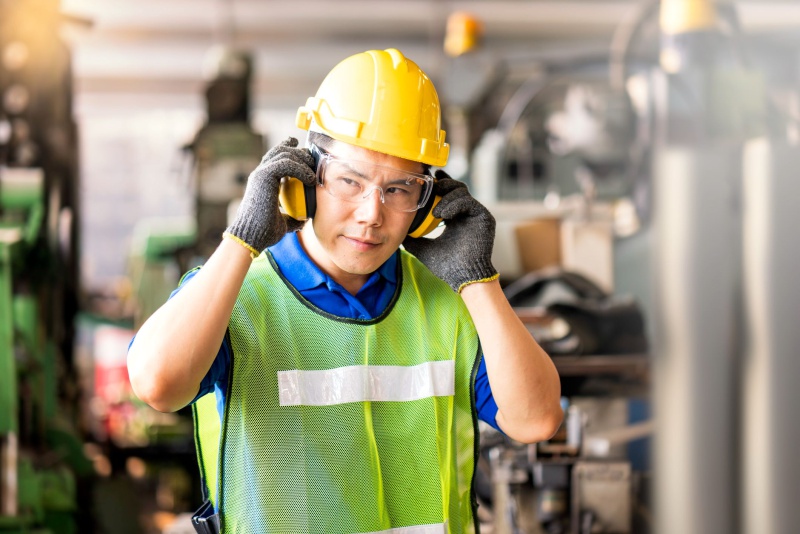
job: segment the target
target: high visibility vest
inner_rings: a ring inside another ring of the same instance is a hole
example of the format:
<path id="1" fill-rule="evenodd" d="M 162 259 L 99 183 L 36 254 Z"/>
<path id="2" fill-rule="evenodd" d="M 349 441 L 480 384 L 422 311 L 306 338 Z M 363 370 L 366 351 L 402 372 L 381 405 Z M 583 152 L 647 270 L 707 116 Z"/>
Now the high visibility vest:
<path id="1" fill-rule="evenodd" d="M 269 252 L 263 253 L 251 266 L 237 300 L 228 329 L 232 355 L 224 416 L 221 425 L 212 393 L 195 403 L 195 430 L 200 468 L 207 494 L 220 511 L 223 533 L 352 533 L 435 534 L 475 532 L 473 477 L 479 448 L 473 388 L 480 350 L 473 322 L 461 298 L 410 254 L 401 251 L 398 290 L 384 314 L 371 320 L 352 320 L 328 314 L 307 301 L 284 279 Z"/>

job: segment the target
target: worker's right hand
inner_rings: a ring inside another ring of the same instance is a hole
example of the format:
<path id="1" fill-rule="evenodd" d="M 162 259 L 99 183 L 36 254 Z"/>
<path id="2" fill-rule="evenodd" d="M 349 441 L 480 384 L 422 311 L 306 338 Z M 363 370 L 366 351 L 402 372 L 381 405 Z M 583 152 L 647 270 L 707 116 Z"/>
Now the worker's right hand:
<path id="1" fill-rule="evenodd" d="M 248 177 L 245 193 L 233 223 L 227 228 L 226 233 L 234 236 L 259 252 L 279 241 L 286 233 L 299 227 L 303 224 L 280 213 L 279 206 L 279 188 L 282 177 L 295 177 L 308 186 L 316 183 L 315 162 L 309 150 L 304 148 L 297 148 L 298 142 L 296 138 L 290 137 L 267 152 L 259 165 Z"/>

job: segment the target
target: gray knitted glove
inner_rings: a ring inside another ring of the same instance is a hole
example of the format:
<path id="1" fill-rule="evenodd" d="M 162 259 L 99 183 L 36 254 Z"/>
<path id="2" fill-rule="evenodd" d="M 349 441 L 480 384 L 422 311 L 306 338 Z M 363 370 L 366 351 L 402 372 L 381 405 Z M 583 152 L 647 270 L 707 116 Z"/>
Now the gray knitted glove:
<path id="1" fill-rule="evenodd" d="M 267 152 L 259 165 L 249 176 L 244 196 L 232 224 L 227 228 L 226 233 L 237 238 L 255 251 L 259 252 L 277 242 L 288 232 L 301 227 L 302 223 L 282 214 L 279 209 L 279 190 L 281 177 L 294 177 L 309 185 L 316 183 L 315 163 L 309 149 L 296 148 L 298 144 L 297 139 L 290 137 Z"/>
<path id="2" fill-rule="evenodd" d="M 433 193 L 443 198 L 433 211 L 433 215 L 445 221 L 445 229 L 441 235 L 435 239 L 407 237 L 403 243 L 404 248 L 419 259 L 438 277 L 445 281 L 459 294 L 465 285 L 477 282 L 486 282 L 497 278 L 498 274 L 491 261 L 491 257 L 495 233 L 495 219 L 486 208 L 471 196 L 465 183 L 450 178 L 444 171 L 438 170 L 435 175 L 436 179 Z"/>

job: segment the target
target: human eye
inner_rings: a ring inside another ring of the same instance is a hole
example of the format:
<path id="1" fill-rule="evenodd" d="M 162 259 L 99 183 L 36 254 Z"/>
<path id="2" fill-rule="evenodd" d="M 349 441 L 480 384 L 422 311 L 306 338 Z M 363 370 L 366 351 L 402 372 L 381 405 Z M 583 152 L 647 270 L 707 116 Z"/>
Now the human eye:
<path id="1" fill-rule="evenodd" d="M 333 177 L 333 181 L 336 187 L 340 189 L 356 192 L 360 191 L 362 187 L 360 181 L 355 177 L 351 175 L 345 174 L 338 174 Z"/>
<path id="2" fill-rule="evenodd" d="M 406 185 L 394 185 L 386 188 L 385 193 L 390 195 L 399 197 L 411 195 L 413 192 L 411 187 Z"/>
<path id="3" fill-rule="evenodd" d="M 345 176 L 341 176 L 337 178 L 343 183 L 350 186 L 357 186 L 359 185 L 358 181 L 352 178 Z"/>
<path id="4" fill-rule="evenodd" d="M 418 179 L 413 177 L 405 180 L 399 180 L 391 184 L 387 187 L 386 192 L 397 196 L 409 196 L 414 197 L 419 195 L 421 191 L 421 181 Z"/>

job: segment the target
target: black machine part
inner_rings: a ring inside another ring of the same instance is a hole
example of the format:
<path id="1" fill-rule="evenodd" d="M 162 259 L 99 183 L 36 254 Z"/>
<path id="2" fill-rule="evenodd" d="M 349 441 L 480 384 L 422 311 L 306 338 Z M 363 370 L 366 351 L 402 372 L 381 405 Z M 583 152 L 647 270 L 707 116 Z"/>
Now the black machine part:
<path id="1" fill-rule="evenodd" d="M 604 300 L 610 297 L 607 293 L 586 277 L 578 273 L 567 271 L 557 267 L 551 267 L 527 273 L 504 288 L 504 294 L 512 306 L 528 306 L 539 297 L 547 286 L 556 283 L 564 284 L 577 298 L 585 300 Z"/>
<path id="2" fill-rule="evenodd" d="M 537 339 L 544 350 L 551 354 L 627 354 L 647 351 L 644 318 L 638 303 L 631 298 L 612 297 L 587 278 L 577 273 L 555 268 L 549 268 L 527 274 L 504 289 L 505 294 L 512 306 L 543 306 L 549 316 L 562 319 L 569 327 L 568 333 L 562 337 L 551 339 Z M 548 302 L 544 296 L 546 288 L 558 284 L 568 290 L 570 297 Z"/>

